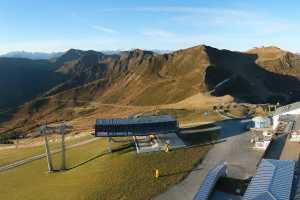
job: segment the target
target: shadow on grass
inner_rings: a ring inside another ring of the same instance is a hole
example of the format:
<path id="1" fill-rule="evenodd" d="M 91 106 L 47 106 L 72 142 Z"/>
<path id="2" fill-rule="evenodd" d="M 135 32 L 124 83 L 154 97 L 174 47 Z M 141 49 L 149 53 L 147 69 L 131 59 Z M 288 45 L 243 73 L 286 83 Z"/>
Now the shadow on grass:
<path id="1" fill-rule="evenodd" d="M 97 159 L 106 155 L 109 155 L 115 153 L 122 154 L 127 153 L 133 150 L 131 149 L 133 148 L 130 148 L 134 146 L 130 143 L 126 144 L 125 144 L 115 149 L 112 149 L 112 153 L 108 152 L 104 152 L 89 159 L 85 161 L 75 165 L 75 166 L 70 167 L 66 170 L 71 170 L 77 168 Z"/>
<path id="2" fill-rule="evenodd" d="M 113 153 L 124 154 L 128 153 L 132 151 L 134 146 L 133 143 L 128 143 L 126 144 L 125 144 L 116 149 L 113 149 L 112 151 Z"/>
<path id="3" fill-rule="evenodd" d="M 100 154 L 93 157 L 89 159 L 74 166 L 67 169 L 67 170 L 71 170 L 79 167 L 92 161 L 105 155 L 110 154 L 107 152 Z"/>
<path id="4" fill-rule="evenodd" d="M 201 147 L 217 144 L 222 143 L 226 141 L 226 139 L 220 139 L 222 140 L 218 140 L 204 143 L 194 144 L 189 145 L 185 148 L 192 148 Z"/>

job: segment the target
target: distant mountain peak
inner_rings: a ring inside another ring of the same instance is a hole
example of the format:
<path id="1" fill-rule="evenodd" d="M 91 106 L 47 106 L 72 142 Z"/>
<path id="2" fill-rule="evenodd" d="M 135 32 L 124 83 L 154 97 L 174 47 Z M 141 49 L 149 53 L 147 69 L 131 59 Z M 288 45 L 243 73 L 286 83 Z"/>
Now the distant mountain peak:
<path id="1" fill-rule="evenodd" d="M 83 52 L 83 50 L 72 48 L 68 50 L 65 52 L 65 54 L 70 53 L 76 53 Z"/>
<path id="2" fill-rule="evenodd" d="M 267 46 L 255 47 L 245 52 L 253 53 L 252 52 L 254 53 L 259 52 L 271 52 L 275 53 L 278 52 L 276 53 L 288 52 L 276 46 L 274 46 L 270 45 L 272 46 Z"/>
<path id="3" fill-rule="evenodd" d="M 42 52 L 28 52 L 23 50 L 21 51 L 15 51 L 7 53 L 6 54 L 0 55 L 0 57 L 15 58 L 25 58 L 35 60 L 47 60 L 59 57 L 64 53 L 60 52 L 54 52 L 50 53 Z"/>
<path id="4" fill-rule="evenodd" d="M 59 65 L 63 65 L 65 63 L 70 61 L 79 59 L 82 55 L 84 55 L 85 52 L 81 50 L 75 49 L 70 49 L 68 50 L 63 54 L 59 57 L 57 57 L 54 61 Z"/>

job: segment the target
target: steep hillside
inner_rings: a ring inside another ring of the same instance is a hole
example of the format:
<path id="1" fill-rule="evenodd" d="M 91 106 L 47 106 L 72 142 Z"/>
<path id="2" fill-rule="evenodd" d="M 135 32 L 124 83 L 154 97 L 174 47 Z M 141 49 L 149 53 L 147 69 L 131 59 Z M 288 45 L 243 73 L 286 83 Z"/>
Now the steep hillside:
<path id="1" fill-rule="evenodd" d="M 12 58 L 0 58 L 0 110 L 5 109 L 19 105 L 37 96 L 42 94 L 63 80 L 63 76 L 53 71 L 56 69 L 56 65 L 45 60 L 35 60 Z"/>
<path id="2" fill-rule="evenodd" d="M 123 76 L 121 80 L 117 82 L 113 82 L 105 94 L 100 98 L 105 102 L 121 102 L 126 104 L 143 105 L 151 105 L 171 103 L 179 101 L 184 99 L 201 91 L 205 91 L 206 87 L 203 82 L 203 74 L 206 68 L 209 63 L 208 58 L 204 50 L 205 46 L 199 46 L 194 48 L 188 49 L 170 54 L 159 55 L 154 53 L 144 52 L 138 50 L 126 54 L 122 56 L 119 62 L 127 67 L 127 71 Z"/>
<path id="3" fill-rule="evenodd" d="M 77 60 L 82 56 L 86 54 L 86 52 L 81 50 L 74 49 L 70 49 L 61 56 L 57 58 L 53 59 L 51 59 L 52 63 L 56 63 L 56 66 L 60 67 L 60 68 L 67 63 L 72 62 Z"/>
<path id="4" fill-rule="evenodd" d="M 294 77 L 300 78 L 300 56 L 287 51 L 285 51 L 279 48 L 270 46 L 272 47 L 255 48 L 248 51 L 247 53 L 253 54 L 258 56 L 256 63 L 264 68 L 269 71 L 280 74 L 287 75 L 296 76 Z"/>
<path id="5" fill-rule="evenodd" d="M 57 84 L 41 96 L 25 104 L 19 110 L 11 121 L 14 125 L 32 122 L 32 128 L 42 120 L 56 121 L 78 117 L 82 114 L 87 115 L 96 111 L 101 112 L 105 105 L 140 106 L 153 106 L 165 104 L 174 104 L 194 95 L 200 94 L 204 95 L 219 96 L 230 95 L 236 102 L 265 103 L 287 103 L 300 100 L 300 67 L 298 56 L 274 47 L 252 49 L 247 52 L 235 52 L 227 50 L 221 50 L 202 45 L 166 54 L 159 54 L 149 51 L 145 51 L 138 49 L 121 53 L 117 55 L 105 55 L 100 52 L 90 51 L 71 50 L 61 57 L 50 62 L 56 66 L 55 73 L 62 74 L 68 78 Z M 106 112 L 110 112 L 109 108 Z"/>
<path id="6" fill-rule="evenodd" d="M 299 57 L 291 53 L 283 51 L 277 48 L 258 48 L 245 53 L 220 50 L 206 46 L 198 46 L 188 49 L 177 51 L 173 53 L 160 55 L 150 51 L 136 50 L 127 52 L 123 52 L 119 55 L 109 56 L 96 52 L 90 52 L 80 58 L 75 64 L 70 67 L 68 72 L 72 78 L 55 89 L 49 94 L 54 94 L 58 92 L 77 87 L 79 90 L 89 83 L 96 80 L 100 81 L 99 90 L 94 93 L 93 98 L 104 103 L 112 103 L 140 105 L 152 105 L 174 103 L 196 94 L 209 92 L 213 95 L 219 96 L 228 94 L 234 97 L 238 101 L 243 101 L 255 103 L 277 102 L 286 103 L 299 100 L 299 88 L 300 69 Z M 227 83 L 221 84 L 224 80 Z"/>
<path id="7" fill-rule="evenodd" d="M 223 95 L 228 94 L 236 97 L 236 100 L 242 101 L 246 101 L 254 103 L 275 103 L 279 102 L 283 104 L 299 100 L 300 82 L 299 83 L 300 71 L 300 64 L 298 64 L 296 55 L 294 58 L 293 65 L 293 69 L 286 68 L 283 63 L 284 62 L 279 63 L 278 60 L 283 59 L 288 55 L 295 55 L 283 51 L 281 56 L 278 52 L 274 52 L 269 49 L 258 49 L 249 53 L 233 52 L 226 50 L 220 50 L 210 47 L 206 49 L 212 65 L 207 69 L 206 76 L 206 83 L 209 88 L 212 88 L 222 81 L 228 79 L 230 80 L 216 90 L 215 95 Z M 270 66 L 277 70 L 272 70 Z"/>
<path id="8" fill-rule="evenodd" d="M 57 71 L 65 71 L 72 78 L 52 90 L 47 94 L 52 95 L 75 87 L 79 90 L 87 84 L 97 80 L 101 83 L 94 97 L 98 100 L 108 103 L 116 103 L 142 105 L 152 105 L 176 102 L 196 93 L 207 90 L 203 82 L 203 74 L 207 65 L 209 64 L 207 56 L 204 50 L 204 45 L 193 48 L 176 52 L 173 54 L 167 54 L 161 55 L 153 52 L 140 50 L 138 49 L 133 51 L 123 52 L 119 55 L 108 56 L 97 52 L 89 52 L 74 63 L 68 66 L 68 70 L 63 67 Z"/>
<path id="9" fill-rule="evenodd" d="M 62 70 L 69 66 L 73 66 L 83 55 L 91 53 L 79 50 L 71 49 L 58 58 L 54 58 L 50 60 L 34 60 L 22 58 L 0 58 L 0 94 L 1 92 L 0 101 L 0 112 L 2 109 L 6 110 L 10 108 L 14 108 L 36 97 L 41 96 L 46 92 L 60 84 L 69 79 L 69 75 L 66 70 Z"/>

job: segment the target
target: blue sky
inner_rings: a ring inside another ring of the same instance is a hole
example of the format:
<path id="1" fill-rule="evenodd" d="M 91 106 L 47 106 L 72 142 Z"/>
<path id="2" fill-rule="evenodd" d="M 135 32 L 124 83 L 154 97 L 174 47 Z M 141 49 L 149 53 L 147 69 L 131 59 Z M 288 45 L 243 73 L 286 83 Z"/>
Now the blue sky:
<path id="1" fill-rule="evenodd" d="M 102 50 L 121 50 L 137 48 L 171 50 L 189 47 L 200 44 L 204 44 L 220 48 L 243 51 L 247 50 L 253 47 L 274 45 L 295 52 L 300 52 L 300 22 L 299 1 L 262 1 L 254 0 L 250 1 L 218 0 L 213 1 L 189 0 L 115 0 L 111 1 L 97 0 L 80 1 L 76 0 L 23 0 L 2 0 L 0 4 L 0 53 L 17 50 L 54 52 L 72 48 Z"/>

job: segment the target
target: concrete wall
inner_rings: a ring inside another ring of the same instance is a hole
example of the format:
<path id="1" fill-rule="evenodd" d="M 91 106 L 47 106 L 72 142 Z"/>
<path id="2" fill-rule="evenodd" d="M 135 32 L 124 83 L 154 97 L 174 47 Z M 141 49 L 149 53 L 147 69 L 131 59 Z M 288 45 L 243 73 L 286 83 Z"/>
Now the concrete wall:
<path id="1" fill-rule="evenodd" d="M 279 115 L 274 115 L 273 118 L 273 130 L 275 130 L 279 123 L 279 116 L 281 115 L 285 115 L 289 114 L 293 115 L 300 114 L 300 108 L 297 109 L 293 110 L 292 110 L 288 112 L 282 113 Z"/>

